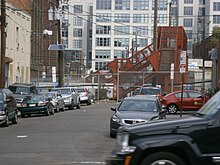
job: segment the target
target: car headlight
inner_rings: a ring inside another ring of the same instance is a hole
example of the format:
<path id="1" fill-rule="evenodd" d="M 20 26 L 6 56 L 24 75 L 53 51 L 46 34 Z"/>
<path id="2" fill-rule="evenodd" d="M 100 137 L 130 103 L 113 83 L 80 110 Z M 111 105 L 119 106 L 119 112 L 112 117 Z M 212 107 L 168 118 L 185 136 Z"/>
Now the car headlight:
<path id="1" fill-rule="evenodd" d="M 123 129 L 123 127 L 119 127 L 117 134 L 116 144 L 116 148 L 119 153 L 128 153 L 135 152 L 133 151 L 137 148 L 134 146 L 129 146 L 129 135 L 127 131 L 126 133 Z"/>
<path id="2" fill-rule="evenodd" d="M 112 117 L 112 119 L 115 123 L 116 122 L 120 123 L 120 119 L 117 117 L 118 116 L 114 114 Z"/>
<path id="3" fill-rule="evenodd" d="M 1 115 L 6 115 L 6 111 L 2 110 L 4 111 L 1 111 Z"/>

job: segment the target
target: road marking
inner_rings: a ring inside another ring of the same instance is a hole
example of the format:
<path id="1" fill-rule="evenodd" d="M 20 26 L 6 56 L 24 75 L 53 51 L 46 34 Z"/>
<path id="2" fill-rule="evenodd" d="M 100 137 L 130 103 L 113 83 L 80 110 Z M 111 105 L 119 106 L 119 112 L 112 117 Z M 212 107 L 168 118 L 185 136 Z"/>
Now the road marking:
<path id="1" fill-rule="evenodd" d="M 27 138 L 27 135 L 18 135 L 17 138 Z"/>
<path id="2" fill-rule="evenodd" d="M 75 162 L 71 162 L 71 164 L 95 164 L 93 165 L 98 164 L 107 164 L 104 162 L 89 162 L 85 161 L 77 162 L 73 161 Z"/>

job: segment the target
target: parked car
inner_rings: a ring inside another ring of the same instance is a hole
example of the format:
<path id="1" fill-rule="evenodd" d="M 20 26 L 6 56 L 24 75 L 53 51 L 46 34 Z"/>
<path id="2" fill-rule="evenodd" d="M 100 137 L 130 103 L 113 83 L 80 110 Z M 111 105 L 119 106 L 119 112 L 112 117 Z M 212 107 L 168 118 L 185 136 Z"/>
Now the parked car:
<path id="1" fill-rule="evenodd" d="M 63 111 L 65 110 L 65 106 L 64 99 L 61 94 L 60 94 L 57 92 L 41 92 L 41 94 L 45 95 L 47 99 L 49 99 L 53 106 L 55 112 Z"/>
<path id="2" fill-rule="evenodd" d="M 74 109 L 75 106 L 78 109 L 80 109 L 80 97 L 78 92 L 72 87 L 60 87 L 58 88 L 52 88 L 51 91 L 54 91 L 60 93 L 64 99 L 65 104 L 65 108 L 66 107 L 69 109 Z"/>
<path id="3" fill-rule="evenodd" d="M 139 91 L 137 95 L 149 95 L 158 97 L 160 100 L 162 96 L 162 91 L 160 87 L 145 86 L 142 86 Z"/>
<path id="4" fill-rule="evenodd" d="M 12 92 L 8 89 L 2 88 L 0 90 L 0 124 L 7 127 L 8 126 L 10 121 L 13 123 L 11 124 L 17 124 L 18 122 L 18 111 L 17 109 L 15 97 L 14 97 Z"/>
<path id="5" fill-rule="evenodd" d="M 157 119 L 162 119 L 166 117 L 166 110 L 163 110 L 160 102 L 156 97 L 152 96 L 137 96 L 133 97 L 126 97 L 122 100 L 117 108 L 113 107 L 110 109 L 115 113 L 111 116 L 110 121 L 110 135 L 111 137 L 115 137 L 118 128 L 123 125 L 129 125 L 138 123 L 142 122 L 146 122 Z"/>
<path id="6" fill-rule="evenodd" d="M 22 102 L 20 107 L 18 107 L 19 112 L 20 110 L 21 116 L 21 117 L 25 117 L 26 115 L 31 116 L 33 114 L 44 114 L 48 116 L 51 114 L 54 114 L 53 107 L 52 103 L 42 94 L 31 94 L 33 95 L 29 95 L 25 96 Z"/>
<path id="7" fill-rule="evenodd" d="M 87 88 L 82 87 L 78 87 L 76 88 L 75 88 L 78 93 L 79 93 L 80 99 L 80 103 L 86 103 L 87 105 L 91 105 L 92 101 L 92 97 L 90 92 L 89 92 Z"/>
<path id="8" fill-rule="evenodd" d="M 204 104 L 205 103 L 209 100 L 209 97 L 205 95 L 200 92 L 193 90 L 183 90 L 182 108 L 183 111 L 192 110 L 199 110 Z M 168 94 L 162 97 L 161 102 L 163 106 L 167 108 L 167 111 L 171 114 L 177 113 L 177 111 L 179 111 L 181 107 L 181 89 L 180 91 L 176 91 Z"/>
<path id="9" fill-rule="evenodd" d="M 12 92 L 15 98 L 18 105 L 16 106 L 20 106 L 19 104 L 22 102 L 23 98 L 27 95 L 33 94 L 37 94 L 38 92 L 38 91 L 35 85 L 26 83 L 15 83 L 11 85 L 9 85 L 8 90 L 9 88 Z"/>
<path id="10" fill-rule="evenodd" d="M 220 133 L 220 92 L 216 93 L 201 109 L 190 116 L 174 120 L 154 121 L 139 124 L 139 125 L 125 126 L 119 127 L 117 134 L 116 147 L 112 153 L 113 155 L 108 158 L 106 162 L 107 165 L 156 165 L 215 165 L 220 164 L 220 139 L 219 141 Z"/>

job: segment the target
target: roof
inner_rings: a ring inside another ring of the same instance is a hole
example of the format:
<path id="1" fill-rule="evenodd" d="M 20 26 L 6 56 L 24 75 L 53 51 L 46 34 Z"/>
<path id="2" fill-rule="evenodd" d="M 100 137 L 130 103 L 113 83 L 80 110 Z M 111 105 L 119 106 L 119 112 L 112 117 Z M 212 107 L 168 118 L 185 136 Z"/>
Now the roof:
<path id="1" fill-rule="evenodd" d="M 144 100 L 153 101 L 157 100 L 157 97 L 148 95 L 134 95 L 136 96 L 126 97 L 125 96 L 124 100 Z"/>

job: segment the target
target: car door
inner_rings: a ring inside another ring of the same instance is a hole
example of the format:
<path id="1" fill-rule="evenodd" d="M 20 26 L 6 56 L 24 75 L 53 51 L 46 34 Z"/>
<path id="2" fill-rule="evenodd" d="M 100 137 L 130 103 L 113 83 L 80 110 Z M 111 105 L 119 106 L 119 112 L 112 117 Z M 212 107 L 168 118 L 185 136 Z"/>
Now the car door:
<path id="1" fill-rule="evenodd" d="M 74 105 L 78 104 L 77 103 L 77 97 L 76 92 L 74 88 L 71 88 L 72 96 L 73 94 Z"/>
<path id="2" fill-rule="evenodd" d="M 188 97 L 187 92 L 183 92 L 182 107 L 182 109 L 187 109 L 188 107 Z M 176 105 L 177 103 L 178 107 L 181 107 L 181 92 L 179 92 L 175 94 L 175 100 L 174 101 Z"/>
<path id="3" fill-rule="evenodd" d="M 204 102 L 203 98 L 204 100 L 203 94 L 197 92 L 191 91 L 189 91 L 188 94 L 190 98 L 189 101 L 189 109 L 194 110 L 200 109 L 203 105 L 203 100 Z"/>

